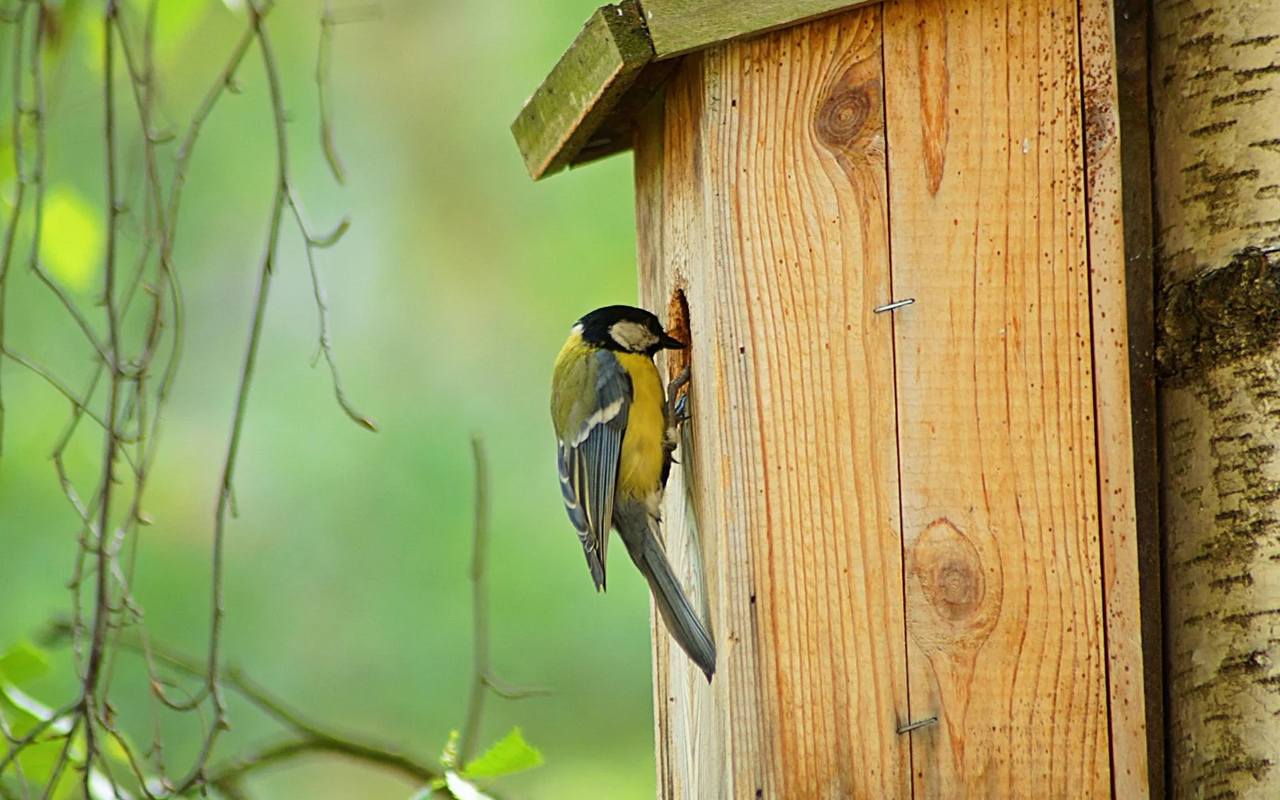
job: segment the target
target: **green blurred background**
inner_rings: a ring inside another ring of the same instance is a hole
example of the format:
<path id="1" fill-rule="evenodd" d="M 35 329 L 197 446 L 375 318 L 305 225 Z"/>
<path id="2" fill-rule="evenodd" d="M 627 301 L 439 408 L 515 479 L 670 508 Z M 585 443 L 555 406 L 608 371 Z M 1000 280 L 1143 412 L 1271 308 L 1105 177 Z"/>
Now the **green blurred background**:
<path id="1" fill-rule="evenodd" d="M 610 592 L 597 597 L 560 503 L 546 406 L 551 363 L 571 322 L 596 305 L 635 301 L 631 161 L 626 155 L 533 184 L 507 131 L 511 119 L 593 10 L 597 0 L 384 0 L 334 9 L 372 19 L 335 28 L 330 98 L 347 184 L 336 186 L 320 155 L 314 70 L 322 3 L 288 0 L 268 18 L 283 72 L 294 177 L 315 228 L 327 231 L 348 214 L 353 226 L 338 246 L 319 255 L 329 294 L 332 336 L 350 400 L 381 427 L 372 435 L 348 421 L 334 402 L 326 368 L 311 368 L 318 324 L 302 244 L 287 222 L 239 461 L 238 518 L 229 527 L 225 647 L 229 658 L 314 718 L 434 757 L 463 718 L 471 667 L 469 566 L 472 501 L 471 431 L 486 441 L 492 476 L 491 602 L 494 669 L 506 681 L 550 687 L 551 697 L 489 703 L 482 739 L 491 741 L 519 723 L 548 763 L 498 785 L 512 797 L 645 799 L 654 791 L 647 591 L 616 549 Z M 223 97 L 198 144 L 185 194 L 176 254 L 186 296 L 187 342 L 145 508 L 155 523 L 143 532 L 135 591 L 154 637 L 200 656 L 207 641 L 209 550 L 220 463 L 225 450 L 274 179 L 274 147 L 261 65 L 255 51 L 238 74 L 241 92 Z M 38 377 L 4 360 L 5 446 L 0 472 L 0 649 L 66 613 L 78 520 L 60 490 L 48 455 L 68 416 L 69 404 Z M 102 165 L 99 6 L 86 2 L 81 24 L 66 33 L 61 56 L 50 62 L 48 187 L 66 252 L 53 267 L 90 313 L 101 273 Z M 216 0 L 161 2 L 158 125 L 180 131 L 245 26 L 245 10 Z M 6 341 L 79 387 L 93 369 L 92 353 L 65 312 L 24 268 L 11 275 Z M 331 759 L 317 759 L 254 779 L 255 797 L 399 798 L 412 789 L 393 777 Z M 101 456 L 101 432 L 82 425 L 69 457 L 86 495 Z M 146 684 L 124 672 L 116 694 L 128 724 L 146 742 Z M 223 753 L 277 730 L 254 711 L 237 703 Z M 32 692 L 52 704 L 70 696 L 73 672 L 63 650 L 54 672 Z M 140 195 L 141 144 L 130 134 L 121 149 L 125 189 Z M 197 726 L 189 720 L 167 733 L 176 754 L 195 740 Z M 0 173 L 0 210 L 9 215 L 14 176 Z"/>

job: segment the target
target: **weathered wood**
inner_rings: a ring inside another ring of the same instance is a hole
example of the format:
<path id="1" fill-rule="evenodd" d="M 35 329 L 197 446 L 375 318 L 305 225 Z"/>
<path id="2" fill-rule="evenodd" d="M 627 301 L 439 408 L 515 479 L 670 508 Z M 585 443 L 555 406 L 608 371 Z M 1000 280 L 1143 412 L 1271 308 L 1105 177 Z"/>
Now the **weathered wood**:
<path id="1" fill-rule="evenodd" d="M 678 60 L 649 61 L 635 77 L 630 87 L 624 92 L 604 119 L 592 130 L 588 139 L 569 161 L 569 166 L 574 167 L 632 149 L 637 134 L 638 124 L 637 118 L 649 104 L 678 65 Z"/>
<path id="2" fill-rule="evenodd" d="M 594 13 L 569 49 L 530 98 L 512 124 L 511 129 L 531 177 L 538 179 L 567 167 L 592 138 L 633 86 L 645 65 L 653 58 L 653 50 L 635 0 L 625 0 L 620 4 L 603 6 Z"/>
<path id="3" fill-rule="evenodd" d="M 1134 443 L 1131 404 L 1126 274 L 1114 13 L 1111 0 L 1079 0 L 1079 30 L 1081 58 L 1089 282 L 1091 290 L 1092 346 L 1096 423 L 1103 580 L 1112 779 L 1115 798 L 1147 798 L 1149 790 L 1147 715 L 1144 675 L 1142 610 L 1134 486 Z"/>
<path id="4" fill-rule="evenodd" d="M 759 0 L 750 3 L 733 0 L 649 0 L 641 10 L 636 0 L 599 8 L 512 124 L 512 131 L 531 176 L 536 179 L 631 148 L 637 115 L 672 72 L 674 56 L 869 3 L 875 0 Z"/>
<path id="5" fill-rule="evenodd" d="M 1280 371 L 1280 260 L 1255 250 L 1239 256 L 1245 246 L 1280 247 L 1280 58 L 1280 5 L 1252 0 L 1156 0 L 1152 3 L 1151 96 L 1154 115 L 1154 193 L 1158 223 L 1157 272 L 1162 298 L 1158 350 L 1164 374 L 1160 385 L 1161 521 L 1165 538 L 1166 654 L 1171 798 L 1280 798 L 1280 530 L 1280 420 L 1276 402 Z"/>
<path id="6" fill-rule="evenodd" d="M 885 4 L 885 71 L 894 291 L 917 302 L 895 316 L 898 408 L 912 715 L 939 717 L 939 724 L 912 733 L 916 797 L 1109 797 L 1111 790 L 1105 617 L 1094 396 L 1077 11 L 1074 0 L 907 0 Z"/>
<path id="7" fill-rule="evenodd" d="M 876 0 L 757 0 L 753 2 L 738 0 L 642 0 L 642 6 L 657 58 L 666 59 L 738 38 L 762 33 L 870 3 Z"/>
<path id="8" fill-rule="evenodd" d="M 907 737 L 895 733 L 907 717 L 893 384 L 892 321 L 871 311 L 889 297 L 886 178 L 884 157 L 879 8 L 872 8 L 721 46 L 687 58 L 666 88 L 663 114 L 642 124 L 637 170 L 641 243 L 641 301 L 652 308 L 666 308 L 673 287 L 683 286 L 688 298 L 693 373 L 692 428 L 698 445 L 680 459 L 695 472 L 695 505 L 719 664 L 710 686 L 659 636 L 655 677 L 660 795 L 665 798 L 910 797 Z M 689 547 L 675 518 L 685 513 L 679 491 L 668 491 L 666 545 L 680 557 Z M 660 215 L 645 205 L 662 196 Z"/>

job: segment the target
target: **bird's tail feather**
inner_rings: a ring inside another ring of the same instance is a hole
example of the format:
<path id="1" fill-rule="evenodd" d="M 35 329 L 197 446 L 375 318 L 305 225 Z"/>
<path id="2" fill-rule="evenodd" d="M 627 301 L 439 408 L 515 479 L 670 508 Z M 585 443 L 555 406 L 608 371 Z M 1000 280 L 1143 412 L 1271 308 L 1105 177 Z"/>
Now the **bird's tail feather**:
<path id="1" fill-rule="evenodd" d="M 637 547 L 628 546 L 631 557 L 648 582 L 656 603 L 669 631 L 681 647 L 710 680 L 715 671 L 716 654 L 713 640 L 674 574 L 657 537 L 650 530 Z"/>

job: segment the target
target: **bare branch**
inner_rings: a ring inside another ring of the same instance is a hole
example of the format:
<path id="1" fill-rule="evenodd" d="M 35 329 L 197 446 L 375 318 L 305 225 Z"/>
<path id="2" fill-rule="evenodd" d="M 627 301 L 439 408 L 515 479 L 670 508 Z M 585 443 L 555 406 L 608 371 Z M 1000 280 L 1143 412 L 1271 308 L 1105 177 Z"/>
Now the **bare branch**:
<path id="1" fill-rule="evenodd" d="M 384 769 L 403 778 L 415 786 L 427 784 L 442 777 L 440 773 L 425 764 L 392 750 L 354 740 L 317 735 L 310 735 L 303 738 L 286 740 L 257 749 L 251 749 L 224 763 L 209 769 L 207 782 L 216 788 L 229 783 L 235 783 L 253 772 L 312 754 L 325 754 L 340 755 Z"/>
<path id="2" fill-rule="evenodd" d="M 0 776 L 4 773 L 25 747 L 43 736 L 46 731 L 57 722 L 75 714 L 80 701 L 76 700 L 56 711 L 46 719 L 40 721 L 20 739 L 14 740 L 9 750 L 0 760 Z"/>
<path id="3" fill-rule="evenodd" d="M 225 666 L 219 672 L 226 685 L 298 737 L 263 749 L 250 751 L 209 770 L 204 781 L 217 788 L 228 782 L 236 783 L 248 773 L 307 753 L 332 753 L 345 755 L 371 764 L 384 767 L 420 784 L 428 783 L 441 777 L 438 771 L 426 761 L 412 757 L 392 747 L 340 732 L 312 721 L 252 679 L 236 666 Z M 149 650 L 150 656 L 160 663 L 189 676 L 205 677 L 207 665 L 167 648 L 154 644 Z M 121 647 L 141 654 L 145 651 L 141 642 L 127 638 L 121 641 Z M 176 794 L 184 790 L 183 784 L 178 784 Z M 54 634 L 61 638 L 61 631 Z"/>
<path id="4" fill-rule="evenodd" d="M 264 15 L 270 6 L 260 9 L 250 3 L 248 7 L 253 35 L 259 44 L 268 85 L 277 149 L 277 179 L 264 255 L 259 272 L 257 291 L 244 363 L 241 371 L 229 445 L 225 456 L 216 509 L 213 536 L 211 614 L 207 666 L 206 692 L 212 698 L 214 718 L 187 777 L 179 782 L 180 791 L 200 780 L 219 734 L 228 727 L 219 674 L 221 633 L 224 614 L 223 595 L 224 551 L 227 515 L 232 499 L 234 475 L 248 399 L 264 322 L 266 303 L 277 256 L 280 230 L 287 190 L 288 145 L 285 113 L 279 75 L 274 53 L 264 25 Z"/>
<path id="5" fill-rule="evenodd" d="M 472 759 L 482 713 L 486 678 L 489 668 L 488 612 L 486 565 L 488 526 L 488 508 L 487 465 L 483 443 L 478 436 L 473 435 L 471 442 L 474 462 L 475 500 L 471 578 L 472 586 L 474 675 L 465 725 L 460 738 L 458 751 L 459 763 L 464 765 Z"/>
<path id="6" fill-rule="evenodd" d="M 24 800 L 29 800 L 30 796 L 30 790 L 24 770 L 20 762 L 16 760 L 13 762 L 15 775 L 20 786 Z M 11 748 L 15 740 L 13 733 L 3 714 L 0 714 L 0 733 L 2 733 L 8 746 Z M 6 791 L 5 797 L 17 797 Z M 4 770 L 0 770 L 1 775 Z M 4 787 L 1 783 L 0 787 Z"/>
<path id="7" fill-rule="evenodd" d="M 108 426 L 105 420 L 88 408 L 87 402 L 59 379 L 47 368 L 8 347 L 0 348 L 0 354 L 19 364 L 44 380 L 61 394 L 70 402 L 77 413 L 87 416 L 105 431 Z"/>
<path id="8" fill-rule="evenodd" d="M 344 219 L 333 232 L 324 237 L 317 237 L 311 231 L 304 217 L 300 202 L 291 186 L 286 185 L 286 197 L 304 241 L 305 249 L 313 285 L 313 290 L 319 318 L 319 353 L 323 355 L 329 367 L 336 400 L 346 415 L 360 426 L 372 432 L 378 431 L 376 425 L 372 420 L 358 412 L 347 400 L 333 353 L 328 330 L 327 303 L 315 256 L 315 250 L 329 247 L 336 243 L 349 227 L 348 220 Z"/>
<path id="9" fill-rule="evenodd" d="M 477 434 L 471 438 L 475 475 L 475 502 L 473 536 L 473 554 L 471 572 L 472 591 L 474 672 L 465 725 L 459 740 L 458 763 L 464 765 L 470 761 L 474 752 L 483 711 L 483 704 L 486 688 L 507 699 L 517 699 L 548 694 L 545 689 L 517 689 L 506 686 L 492 675 L 489 659 L 489 621 L 487 567 L 488 529 L 488 468 L 483 443 Z"/>
<path id="10" fill-rule="evenodd" d="M 107 320 L 109 350 L 106 354 L 109 385 L 101 488 L 99 492 L 98 531 L 95 544 L 96 574 L 93 617 L 87 667 L 82 681 L 80 715 L 84 718 L 85 746 L 83 769 L 83 790 L 86 798 L 92 797 L 90 784 L 98 748 L 95 721 L 101 713 L 102 691 L 100 680 L 109 621 L 112 615 L 110 552 L 108 545 L 108 533 L 111 522 L 111 505 L 116 483 L 115 464 L 120 443 L 116 425 L 124 380 L 121 365 L 121 340 L 115 286 L 119 204 L 116 179 L 116 127 L 114 101 L 114 38 L 110 19 L 115 13 L 114 1 L 108 0 L 104 21 L 104 76 L 103 80 L 105 156 L 106 212 L 107 217 L 105 263 L 102 301 Z"/>
<path id="11" fill-rule="evenodd" d="M 24 113 L 22 76 L 23 72 L 23 46 L 25 22 L 31 4 L 23 3 L 11 18 L 5 18 L 4 23 L 13 25 L 14 44 L 12 50 L 12 84 L 11 91 L 13 96 L 12 123 L 13 157 L 17 179 L 12 213 L 5 225 L 3 243 L 0 247 L 0 350 L 5 346 L 5 310 L 8 298 L 7 283 L 17 236 L 17 231 L 24 205 L 26 185 L 22 123 Z M 2 391 L 0 391 L 0 455 L 3 454 L 5 411 Z M 0 390 L 2 390 L 3 369 L 0 365 Z"/>
<path id="12" fill-rule="evenodd" d="M 340 184 L 345 184 L 345 171 L 336 149 L 326 89 L 329 73 L 332 28 L 336 24 L 330 2 L 326 0 L 325 8 L 321 18 L 321 27 L 315 74 L 315 80 L 317 85 L 321 144 L 326 160 L 335 179 Z"/>
<path id="13" fill-rule="evenodd" d="M 45 186 L 45 82 L 40 63 L 53 51 L 44 46 L 46 6 L 37 0 L 0 1 L 0 38 L 11 33 L 16 46 L 4 47 L 0 70 L 12 66 L 15 203 L 0 225 L 0 365 L 17 364 L 44 379 L 71 403 L 70 414 L 51 455 L 61 488 L 81 519 L 71 580 L 72 614 L 58 635 L 69 640 L 80 682 L 78 696 L 24 737 L 16 739 L 1 725 L 8 746 L 0 760 L 0 775 L 18 779 L 2 786 L 0 797 L 42 791 L 42 798 L 64 793 L 73 779 L 81 796 L 139 794 L 151 799 L 213 789 L 230 798 L 245 797 L 244 774 L 308 753 L 339 754 L 394 771 L 417 785 L 440 780 L 434 764 L 315 724 L 222 661 L 224 558 L 228 521 L 235 513 L 234 480 L 272 278 L 277 265 L 284 214 L 290 212 L 304 241 L 319 318 L 319 356 L 326 358 L 339 407 L 360 426 L 375 431 L 375 424 L 355 410 L 345 396 L 329 334 L 328 311 L 316 251 L 335 245 L 350 223 L 345 219 L 329 234 L 313 230 L 290 178 L 285 104 L 277 60 L 265 22 L 275 0 L 249 5 L 247 26 L 183 132 L 172 169 L 162 171 L 159 153 L 169 137 L 155 129 L 154 37 L 158 0 L 148 0 L 140 38 L 132 6 L 109 0 L 101 6 L 105 216 L 100 302 L 93 308 L 81 304 L 45 267 L 40 246 Z M 179 212 L 194 149 L 208 119 L 255 44 L 266 76 L 277 161 L 276 179 L 229 437 L 222 466 L 212 533 L 212 587 L 207 656 L 199 663 L 151 647 L 141 608 L 131 593 L 147 479 L 157 458 L 160 424 L 182 351 L 184 323 L 181 291 L 173 260 Z M 47 367 L 11 349 L 2 328 L 19 241 L 32 232 L 27 268 L 64 307 L 98 361 L 81 393 Z M 118 652 L 135 649 L 143 656 L 151 686 L 153 740 L 149 748 L 133 748 L 118 727 L 111 696 Z M 228 723 L 224 691 L 230 687 L 285 727 L 293 738 L 210 766 L 216 743 Z M 193 759 L 176 782 L 165 775 L 161 715 L 167 711 L 198 714 L 204 736 Z M 334 145 L 327 90 L 333 26 L 348 20 L 325 8 L 314 77 L 320 97 L 320 128 L 325 157 L 340 183 L 345 176 Z M 73 482 L 64 456 L 86 417 L 102 430 L 101 465 L 90 490 Z M 35 787 L 17 760 L 24 747 L 53 741 L 61 748 L 51 774 Z M 120 160 L 130 144 L 122 135 L 136 119 L 140 131 L 144 182 L 133 188 Z M 194 693 L 160 674 L 172 668 L 200 681 Z M 142 237 L 135 251 L 122 237 L 135 229 L 133 220 L 141 220 Z M 123 749 L 125 766 L 106 758 L 108 750 Z M 141 192 L 140 213 L 126 210 Z M 130 95 L 120 107 L 117 88 Z"/>

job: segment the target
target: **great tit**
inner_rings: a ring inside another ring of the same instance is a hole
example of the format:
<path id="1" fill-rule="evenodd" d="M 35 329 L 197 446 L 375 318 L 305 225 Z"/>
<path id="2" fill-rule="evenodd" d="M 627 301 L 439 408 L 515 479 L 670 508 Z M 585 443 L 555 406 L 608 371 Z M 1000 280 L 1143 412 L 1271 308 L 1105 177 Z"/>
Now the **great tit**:
<path id="1" fill-rule="evenodd" d="M 552 386 L 551 413 L 558 442 L 558 469 L 564 503 L 571 521 L 578 533 L 597 592 L 605 588 L 606 551 L 610 527 L 616 528 L 636 566 L 647 580 L 661 615 L 673 637 L 710 680 L 715 670 L 715 647 L 711 637 L 673 573 L 659 538 L 660 505 L 675 446 L 675 417 L 652 357 L 660 350 L 685 348 L 684 344 L 667 334 L 658 319 L 648 311 L 628 306 L 610 306 L 594 310 L 576 322 L 555 363 Z"/>

